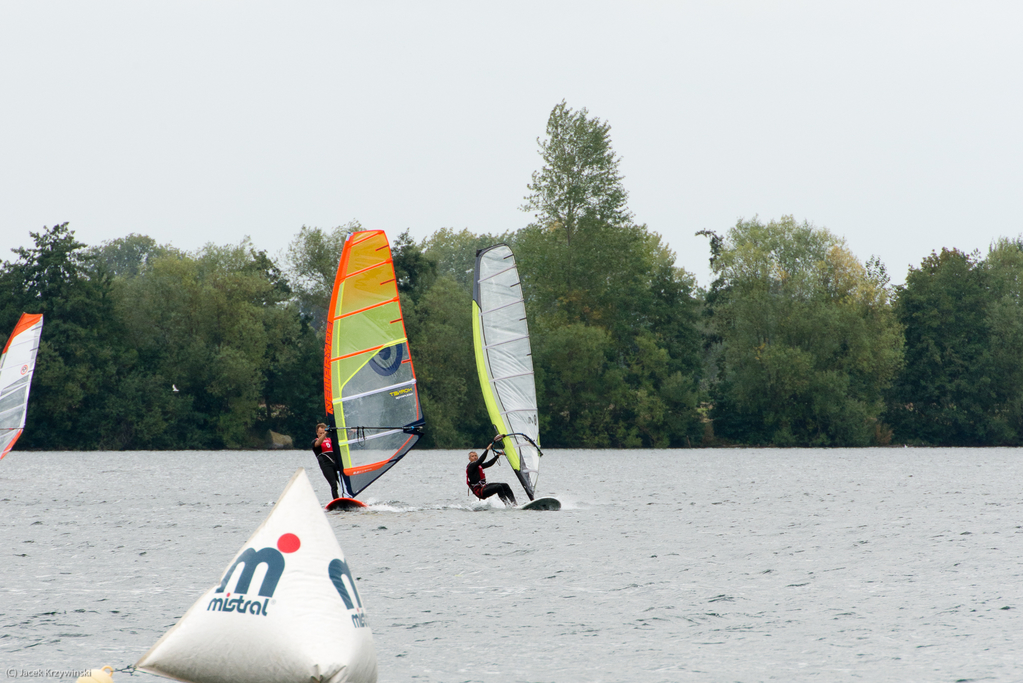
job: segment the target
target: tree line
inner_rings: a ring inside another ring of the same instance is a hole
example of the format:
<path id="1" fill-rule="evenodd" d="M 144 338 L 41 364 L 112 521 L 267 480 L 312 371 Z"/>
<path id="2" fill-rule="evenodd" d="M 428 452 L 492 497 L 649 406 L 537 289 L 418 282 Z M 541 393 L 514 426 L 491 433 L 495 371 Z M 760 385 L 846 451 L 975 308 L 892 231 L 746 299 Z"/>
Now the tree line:
<path id="1" fill-rule="evenodd" d="M 478 383 L 471 332 L 471 277 L 476 250 L 503 241 L 515 250 L 527 306 L 544 447 L 855 446 L 902 444 L 964 446 L 1019 445 L 1023 434 L 1023 239 L 1000 239 L 983 256 L 946 248 L 923 259 L 896 288 L 877 257 L 862 262 L 829 230 L 790 218 L 741 220 L 721 233 L 706 231 L 714 281 L 704 290 L 679 266 L 666 243 L 631 214 L 608 123 L 561 103 L 553 109 L 539 147 L 543 166 L 532 175 L 522 207 L 532 220 L 518 231 L 495 235 L 443 228 L 418 243 L 407 232 L 389 237 L 427 428 L 422 446 L 448 448 L 476 446 L 493 437 Z M 46 315 L 26 426 L 19 449 L 210 449 L 264 447 L 269 430 L 290 435 L 302 447 L 324 415 L 322 383 L 324 324 L 336 267 L 347 235 L 363 227 L 355 221 L 332 229 L 302 226 L 283 255 L 272 256 L 248 240 L 186 252 L 136 233 L 92 247 L 78 241 L 68 223 L 45 228 L 0 266 L 0 337 L 3 342 L 23 310 Z"/>

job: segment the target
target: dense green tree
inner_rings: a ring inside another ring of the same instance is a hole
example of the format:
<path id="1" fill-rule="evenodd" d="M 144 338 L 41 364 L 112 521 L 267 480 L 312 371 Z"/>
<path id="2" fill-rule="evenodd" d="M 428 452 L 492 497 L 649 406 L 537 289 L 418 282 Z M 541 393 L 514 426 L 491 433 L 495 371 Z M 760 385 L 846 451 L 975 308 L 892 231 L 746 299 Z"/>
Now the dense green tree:
<path id="1" fill-rule="evenodd" d="M 998 431 L 1004 430 L 1003 442 L 1018 445 L 1023 441 L 1023 346 L 1023 238 L 1018 237 L 1014 239 L 1001 238 L 995 242 L 989 252 L 985 265 L 990 273 L 993 297 L 988 307 L 988 326 L 991 336 L 991 348 L 994 373 L 998 383 L 998 397 L 997 419 L 1003 426 Z"/>
<path id="2" fill-rule="evenodd" d="M 67 222 L 31 235 L 36 246 L 16 249 L 17 261 L 4 263 L 0 277 L 0 292 L 4 293 L 0 309 L 0 328 L 10 330 L 22 311 L 44 313 L 44 327 L 34 376 L 25 435 L 19 443 L 21 448 L 71 449 L 120 448 L 131 441 L 125 431 L 135 424 L 149 420 L 153 429 L 163 428 L 160 405 L 163 397 L 144 393 L 136 402 L 130 398 L 149 382 L 147 373 L 137 365 L 137 355 L 123 337 L 116 317 L 113 282 L 103 268 L 97 266 L 83 244 L 77 241 Z"/>
<path id="3" fill-rule="evenodd" d="M 902 332 L 890 309 L 886 275 L 875 261 L 869 269 L 857 262 L 842 240 L 823 229 L 785 217 L 778 222 L 740 221 L 725 236 L 714 241 L 712 267 L 718 278 L 712 288 L 712 325 L 724 345 L 718 379 L 713 388 L 715 434 L 737 442 L 780 445 L 866 445 L 884 440 L 885 429 L 878 419 L 883 407 L 882 397 L 902 362 Z"/>
<path id="4" fill-rule="evenodd" d="M 987 260 L 947 248 L 924 259 L 919 268 L 911 269 L 898 295 L 896 311 L 906 330 L 906 366 L 892 390 L 888 414 L 898 440 L 925 444 L 963 446 L 1018 444 L 1020 436 L 1021 381 L 1023 374 L 1019 360 L 1023 351 L 1023 309 L 1020 289 L 1023 276 L 1023 255 L 1018 242 L 1002 240 L 994 245 Z"/>
<path id="5" fill-rule="evenodd" d="M 155 258 L 144 275 L 122 283 L 117 310 L 127 338 L 148 368 L 164 381 L 163 392 L 175 387 L 174 398 L 181 404 L 173 436 L 179 447 L 238 447 L 257 443 L 251 430 L 258 418 L 260 399 L 266 398 L 266 372 L 293 363 L 292 343 L 302 334 L 298 313 L 281 307 L 288 288 L 262 254 L 246 242 L 234 247 L 207 246 L 194 255 L 174 255 Z M 273 396 L 270 405 L 262 408 L 263 415 L 273 417 Z"/>

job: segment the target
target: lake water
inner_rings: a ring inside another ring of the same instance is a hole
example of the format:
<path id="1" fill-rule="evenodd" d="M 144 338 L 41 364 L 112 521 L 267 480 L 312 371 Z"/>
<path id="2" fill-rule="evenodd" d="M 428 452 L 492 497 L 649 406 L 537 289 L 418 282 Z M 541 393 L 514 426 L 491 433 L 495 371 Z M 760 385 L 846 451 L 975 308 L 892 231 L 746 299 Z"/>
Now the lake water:
<path id="1" fill-rule="evenodd" d="M 561 512 L 529 512 L 476 502 L 465 494 L 463 451 L 415 451 L 362 495 L 369 510 L 328 515 L 356 578 L 374 632 L 381 682 L 449 682 L 866 681 L 1023 681 L 1023 459 L 1015 449 L 866 449 L 847 450 L 547 451 L 538 490 L 563 500 Z M 0 665 L 20 672 L 132 665 L 211 586 L 262 520 L 294 471 L 304 466 L 324 503 L 330 494 L 310 452 L 193 452 L 39 453 L 14 451 L 0 465 Z M 507 481 L 525 499 L 507 464 L 487 470 L 490 481 Z M 163 680 L 137 672 L 131 680 Z"/>

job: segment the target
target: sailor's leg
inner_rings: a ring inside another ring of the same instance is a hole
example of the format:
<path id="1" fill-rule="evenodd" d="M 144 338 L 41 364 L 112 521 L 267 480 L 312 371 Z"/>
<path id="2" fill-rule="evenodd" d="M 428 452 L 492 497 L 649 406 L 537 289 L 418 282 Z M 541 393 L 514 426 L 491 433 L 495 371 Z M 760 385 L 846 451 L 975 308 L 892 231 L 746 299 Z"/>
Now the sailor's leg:
<path id="1" fill-rule="evenodd" d="M 504 504 L 510 506 L 516 506 L 517 504 L 513 492 L 509 485 L 505 483 L 498 484 L 501 488 L 497 493 Z"/>
<path id="2" fill-rule="evenodd" d="M 333 463 L 326 456 L 318 455 L 317 460 L 323 475 L 330 485 L 332 499 L 338 499 L 338 472 Z"/>

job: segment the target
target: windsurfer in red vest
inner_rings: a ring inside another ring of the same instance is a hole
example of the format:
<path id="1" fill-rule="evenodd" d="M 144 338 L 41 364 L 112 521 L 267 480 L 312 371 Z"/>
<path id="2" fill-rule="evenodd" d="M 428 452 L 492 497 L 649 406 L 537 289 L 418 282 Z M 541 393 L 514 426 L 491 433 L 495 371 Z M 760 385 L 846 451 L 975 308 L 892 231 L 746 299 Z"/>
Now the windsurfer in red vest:
<path id="1" fill-rule="evenodd" d="M 320 423 L 316 427 L 317 437 L 313 442 L 313 449 L 322 473 L 329 483 L 333 500 L 339 497 L 338 492 L 339 470 L 336 465 L 332 442 L 327 430 L 326 424 Z"/>
<path id="2" fill-rule="evenodd" d="M 497 494 L 505 505 L 510 506 L 517 505 L 512 489 L 505 483 L 487 483 L 483 470 L 490 467 L 497 462 L 501 454 L 496 452 L 490 462 L 486 462 L 487 453 L 494 448 L 497 442 L 503 439 L 503 435 L 498 435 L 485 449 L 481 459 L 475 450 L 469 453 L 469 462 L 466 468 L 466 483 L 472 493 L 481 500 Z"/>

